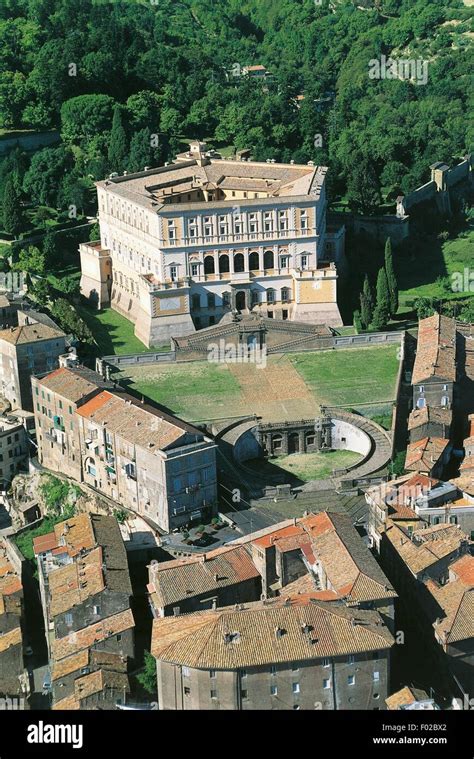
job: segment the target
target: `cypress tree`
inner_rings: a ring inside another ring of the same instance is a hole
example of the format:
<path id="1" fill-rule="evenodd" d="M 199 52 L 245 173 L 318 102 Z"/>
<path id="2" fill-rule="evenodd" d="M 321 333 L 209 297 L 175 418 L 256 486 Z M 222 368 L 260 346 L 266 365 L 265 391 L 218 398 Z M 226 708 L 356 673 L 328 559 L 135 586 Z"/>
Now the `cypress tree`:
<path id="1" fill-rule="evenodd" d="M 399 302 L 398 297 L 398 285 L 393 260 L 393 255 L 392 250 L 391 239 L 390 237 L 386 239 L 385 252 L 385 268 L 390 297 L 390 311 L 392 315 L 397 314 Z"/>
<path id="2" fill-rule="evenodd" d="M 3 200 L 3 226 L 6 232 L 10 234 L 17 235 L 21 230 L 24 223 L 24 214 L 20 203 L 21 195 L 17 182 L 12 175 L 6 181 L 4 189 Z"/>
<path id="3" fill-rule="evenodd" d="M 372 290 L 369 282 L 368 275 L 366 275 L 364 281 L 363 289 L 360 295 L 361 311 L 361 322 L 365 329 L 371 324 L 373 316 L 373 311 L 374 307 Z"/>
<path id="4" fill-rule="evenodd" d="M 114 110 L 108 153 L 108 159 L 111 170 L 121 173 L 125 167 L 125 161 L 127 154 L 127 139 L 125 130 L 123 126 L 121 110 L 120 106 L 116 106 Z"/>
<path id="5" fill-rule="evenodd" d="M 387 324 L 390 317 L 390 294 L 388 286 L 387 276 L 384 268 L 382 267 L 379 271 L 377 279 L 376 298 L 376 306 L 374 312 L 372 323 L 373 328 L 377 330 L 383 329 Z"/>

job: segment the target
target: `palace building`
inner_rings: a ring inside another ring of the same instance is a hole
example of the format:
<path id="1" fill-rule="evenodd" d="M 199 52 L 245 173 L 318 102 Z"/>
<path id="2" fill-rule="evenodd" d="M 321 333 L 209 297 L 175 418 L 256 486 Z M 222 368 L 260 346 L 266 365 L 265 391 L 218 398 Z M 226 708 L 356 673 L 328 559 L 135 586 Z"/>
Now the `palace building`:
<path id="1" fill-rule="evenodd" d="M 80 245 L 82 274 L 80 291 L 99 308 L 110 306 L 135 323 L 135 334 L 148 347 L 217 323 L 231 311 L 339 327 L 342 323 L 337 303 L 337 264 L 343 256 L 344 228 L 329 230 L 326 226 L 326 167 L 268 162 L 224 159 L 196 140 L 188 152 L 178 155 L 174 163 L 132 174 L 113 175 L 97 184 L 101 240 Z"/>

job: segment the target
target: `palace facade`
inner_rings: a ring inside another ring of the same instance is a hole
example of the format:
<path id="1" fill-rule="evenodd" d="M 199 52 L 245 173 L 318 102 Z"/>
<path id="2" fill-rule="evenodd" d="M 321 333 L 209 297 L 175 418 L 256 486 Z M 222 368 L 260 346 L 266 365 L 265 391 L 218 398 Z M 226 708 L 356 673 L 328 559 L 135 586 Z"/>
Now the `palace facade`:
<path id="1" fill-rule="evenodd" d="M 344 228 L 332 231 L 326 228 L 326 168 L 318 166 L 222 159 L 197 140 L 171 164 L 133 174 L 113 175 L 97 184 L 101 240 L 80 246 L 82 274 L 80 291 L 99 308 L 109 305 L 135 323 L 135 334 L 146 345 L 155 345 L 217 323 L 233 310 L 246 314 L 253 313 L 264 317 L 338 326 L 342 324 L 337 302 L 337 263 L 343 256 Z"/>

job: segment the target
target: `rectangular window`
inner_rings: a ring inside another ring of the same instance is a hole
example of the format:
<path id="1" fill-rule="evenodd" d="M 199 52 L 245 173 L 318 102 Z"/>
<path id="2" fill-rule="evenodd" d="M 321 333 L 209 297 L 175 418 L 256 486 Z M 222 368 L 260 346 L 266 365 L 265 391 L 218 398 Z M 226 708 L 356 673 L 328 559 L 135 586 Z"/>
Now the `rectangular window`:
<path id="1" fill-rule="evenodd" d="M 242 669 L 240 673 L 241 677 L 242 678 L 246 678 L 247 676 L 247 671 L 244 669 Z"/>
<path id="2" fill-rule="evenodd" d="M 308 256 L 306 255 L 302 255 L 301 258 L 301 267 L 302 269 L 306 269 L 308 265 Z"/>
<path id="3" fill-rule="evenodd" d="M 209 675 L 210 673 L 210 678 L 212 679 L 216 678 L 216 671 L 214 670 L 210 670 Z"/>
<path id="4" fill-rule="evenodd" d="M 276 685 L 271 685 L 270 690 L 270 692 L 272 696 L 276 696 L 278 693 L 278 689 Z"/>
<path id="5" fill-rule="evenodd" d="M 67 626 L 72 625 L 73 621 L 73 617 L 71 613 L 69 613 L 69 612 L 65 614 L 65 622 Z"/>
<path id="6" fill-rule="evenodd" d="M 195 277 L 198 276 L 199 270 L 198 264 L 191 264 L 191 276 Z"/>
<path id="7" fill-rule="evenodd" d="M 379 682 L 380 678 L 380 674 L 379 671 L 374 671 L 373 674 L 373 681 L 375 682 Z"/>
<path id="8" fill-rule="evenodd" d="M 293 684 L 292 682 L 292 691 L 295 695 L 296 694 L 300 693 L 300 685 L 298 682 L 294 682 Z"/>
<path id="9" fill-rule="evenodd" d="M 173 282 L 177 280 L 178 272 L 178 267 L 176 266 L 170 266 L 170 278 Z"/>
<path id="10" fill-rule="evenodd" d="M 276 667 L 275 665 L 271 665 L 270 670 L 271 675 L 276 675 Z"/>
<path id="11" fill-rule="evenodd" d="M 189 677 L 190 675 L 190 670 L 188 667 L 184 666 L 182 668 L 182 675 L 185 677 Z"/>
<path id="12" fill-rule="evenodd" d="M 354 655 L 349 655 L 348 658 L 348 664 L 354 664 L 355 660 L 355 659 Z"/>
<path id="13" fill-rule="evenodd" d="M 189 696 L 191 691 L 190 692 L 190 687 L 186 686 L 184 688 L 184 694 L 185 696 Z"/>
<path id="14" fill-rule="evenodd" d="M 246 700 L 248 697 L 248 691 L 244 689 L 244 690 L 241 691 L 241 695 L 243 700 Z"/>
<path id="15" fill-rule="evenodd" d="M 214 689 L 213 688 L 210 692 L 211 699 L 217 699 L 217 691 Z"/>
<path id="16" fill-rule="evenodd" d="M 353 685 L 355 684 L 355 676 L 353 675 L 349 675 L 348 678 L 348 685 L 352 686 Z"/>
<path id="17" fill-rule="evenodd" d="M 331 687 L 331 681 L 328 677 L 327 679 L 323 679 L 323 688 L 326 689 L 330 689 Z"/>

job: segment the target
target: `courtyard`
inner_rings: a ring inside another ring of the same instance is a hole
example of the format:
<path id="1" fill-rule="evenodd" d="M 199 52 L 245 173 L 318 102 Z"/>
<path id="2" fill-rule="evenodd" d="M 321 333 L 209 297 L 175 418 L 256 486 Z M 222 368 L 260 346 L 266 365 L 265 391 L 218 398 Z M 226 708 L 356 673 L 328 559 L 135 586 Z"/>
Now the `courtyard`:
<path id="1" fill-rule="evenodd" d="M 255 414 L 269 421 L 312 418 L 320 404 L 350 407 L 359 405 L 391 403 L 395 398 L 395 389 L 398 366 L 398 345 L 382 345 L 364 348 L 269 355 L 266 368 L 259 368 L 254 364 L 242 364 L 212 363 L 205 361 L 130 367 L 121 373 L 120 380 L 135 391 L 167 407 L 188 421 L 203 422 Z"/>

